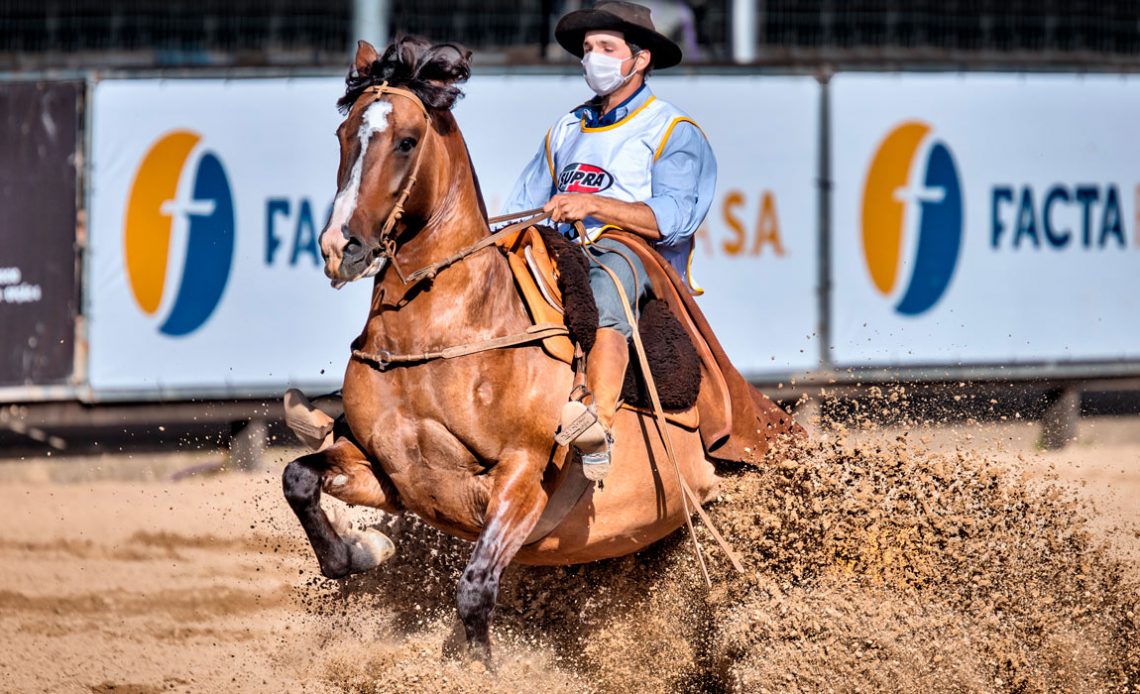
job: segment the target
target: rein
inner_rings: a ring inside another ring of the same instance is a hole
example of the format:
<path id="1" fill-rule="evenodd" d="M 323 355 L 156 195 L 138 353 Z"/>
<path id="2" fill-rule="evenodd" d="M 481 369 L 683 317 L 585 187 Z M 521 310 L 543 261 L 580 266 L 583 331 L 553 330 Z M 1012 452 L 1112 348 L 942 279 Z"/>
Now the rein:
<path id="1" fill-rule="evenodd" d="M 472 343 L 457 345 L 439 350 L 405 354 L 395 354 L 387 350 L 372 352 L 356 349 L 352 350 L 352 357 L 370 364 L 382 372 L 392 366 L 413 365 L 441 359 L 445 360 L 477 353 L 537 342 L 560 335 L 570 335 L 567 326 L 547 323 L 532 326 L 522 333 L 511 334 Z M 487 222 L 494 223 L 516 218 L 534 212 L 538 213 L 506 227 L 446 258 L 414 272 L 406 278 L 396 269 L 405 286 L 413 286 L 423 281 L 430 281 L 442 270 L 496 243 L 503 238 L 519 230 L 549 217 L 549 213 L 544 213 L 539 210 L 530 210 L 520 213 L 492 218 Z"/>
<path id="2" fill-rule="evenodd" d="M 407 275 L 401 270 L 396 257 L 399 250 L 393 233 L 404 212 L 404 206 L 418 177 L 424 149 L 422 145 L 416 152 L 412 167 L 404 181 L 393 207 L 382 226 L 374 256 L 386 258 L 405 287 L 412 287 L 422 282 L 434 280 L 439 272 L 496 243 L 519 230 L 546 219 L 550 216 L 539 208 L 488 219 L 488 225 L 513 219 L 525 218 L 495 232 L 454 254 Z M 551 337 L 570 334 L 566 326 L 551 324 L 533 325 L 524 332 L 449 347 L 439 350 L 405 354 L 395 354 L 386 350 L 372 352 L 356 349 L 352 350 L 352 357 L 371 364 L 381 372 L 393 366 L 420 364 L 439 359 L 449 359 L 507 347 L 538 342 Z M 413 102 L 430 125 L 430 114 L 420 98 L 411 90 L 388 86 L 387 82 L 366 88 L 364 94 L 401 96 Z"/>
<path id="3" fill-rule="evenodd" d="M 543 212 L 541 208 L 537 208 L 518 213 L 489 218 L 488 225 L 512 219 L 525 218 L 491 234 L 490 235 L 450 256 L 418 270 L 405 277 L 402 273 L 397 272 L 405 286 L 413 286 L 423 281 L 433 280 L 439 272 L 481 250 L 494 245 L 499 241 L 517 231 L 549 218 L 551 214 Z"/>

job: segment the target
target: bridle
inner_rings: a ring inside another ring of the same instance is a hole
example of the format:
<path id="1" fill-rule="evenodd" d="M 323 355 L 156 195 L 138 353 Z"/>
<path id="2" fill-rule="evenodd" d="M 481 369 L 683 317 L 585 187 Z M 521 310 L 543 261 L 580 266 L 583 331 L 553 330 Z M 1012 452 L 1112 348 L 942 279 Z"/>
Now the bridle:
<path id="1" fill-rule="evenodd" d="M 417 284 L 422 281 L 434 279 L 438 272 L 478 251 L 491 246 L 513 233 L 548 218 L 549 214 L 536 209 L 489 219 L 488 224 L 527 217 L 492 234 L 449 257 L 406 275 L 401 269 L 396 258 L 398 248 L 394 232 L 396 225 L 403 216 L 405 204 L 417 179 L 422 160 L 423 144 L 430 129 L 430 114 L 420 98 L 413 92 L 407 89 L 389 86 L 386 81 L 378 85 L 373 85 L 365 89 L 361 96 L 368 94 L 379 95 L 387 94 L 400 96 L 411 100 L 422 113 L 429 128 L 414 155 L 412 166 L 402 185 L 395 202 L 382 227 L 372 256 L 385 258 L 405 286 Z"/>
<path id="2" fill-rule="evenodd" d="M 415 153 L 411 168 L 402 185 L 395 202 L 382 227 L 373 256 L 386 258 L 388 263 L 394 268 L 403 281 L 407 282 L 396 261 L 397 245 L 393 232 L 404 212 L 404 206 L 417 179 L 422 159 L 422 154 L 430 127 L 430 114 L 420 98 L 410 90 L 388 86 L 386 81 L 378 85 L 373 85 L 365 89 L 362 95 L 369 94 L 378 95 L 374 102 L 383 94 L 402 96 L 413 102 L 422 114 L 428 127 Z"/>
<path id="3" fill-rule="evenodd" d="M 398 251 L 395 229 L 404 212 L 404 206 L 417 179 L 422 161 L 423 143 L 426 139 L 426 134 L 415 154 L 411 168 L 381 229 L 376 247 L 372 251 L 374 258 L 383 257 L 394 270 L 406 288 L 431 280 L 442 270 L 486 248 L 494 246 L 518 231 L 550 216 L 540 210 L 531 210 L 486 220 L 488 225 L 501 221 L 525 218 L 487 236 L 454 254 L 407 275 L 403 273 L 396 259 Z M 409 365 L 443 359 L 450 359 L 486 351 L 525 344 L 532 344 L 551 337 L 568 335 L 569 331 L 564 325 L 541 324 L 532 327 L 522 333 L 448 347 L 447 349 L 398 355 L 385 350 L 370 352 L 358 349 L 352 351 L 352 357 L 372 364 L 381 370 L 400 365 Z M 430 114 L 420 98 L 410 90 L 390 86 L 386 82 L 366 88 L 362 94 L 402 96 L 413 102 L 423 115 L 430 128 Z"/>

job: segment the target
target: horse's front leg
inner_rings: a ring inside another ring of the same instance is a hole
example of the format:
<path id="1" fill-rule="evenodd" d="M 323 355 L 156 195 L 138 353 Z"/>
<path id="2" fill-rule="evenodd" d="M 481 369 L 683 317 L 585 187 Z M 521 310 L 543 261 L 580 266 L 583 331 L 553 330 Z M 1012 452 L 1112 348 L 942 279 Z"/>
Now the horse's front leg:
<path id="1" fill-rule="evenodd" d="M 297 459 L 285 467 L 282 477 L 284 495 L 302 525 L 316 555 L 322 574 L 329 578 L 339 578 L 371 569 L 394 554 L 394 547 L 390 539 L 376 530 L 357 531 L 347 527 L 336 527 L 319 504 L 323 487 L 334 496 L 348 503 L 372 506 L 390 512 L 398 511 L 399 505 L 394 488 L 389 481 L 373 469 L 367 457 L 348 436 L 339 436 L 331 446 Z"/>
<path id="2" fill-rule="evenodd" d="M 487 666 L 491 666 L 490 624 L 497 596 L 501 572 L 510 563 L 537 522 L 542 512 L 544 499 L 540 484 L 541 466 L 524 457 L 513 461 L 500 461 L 494 472 L 495 478 L 485 516 L 483 528 L 470 559 L 458 583 L 457 604 L 471 654 L 483 661 Z"/>

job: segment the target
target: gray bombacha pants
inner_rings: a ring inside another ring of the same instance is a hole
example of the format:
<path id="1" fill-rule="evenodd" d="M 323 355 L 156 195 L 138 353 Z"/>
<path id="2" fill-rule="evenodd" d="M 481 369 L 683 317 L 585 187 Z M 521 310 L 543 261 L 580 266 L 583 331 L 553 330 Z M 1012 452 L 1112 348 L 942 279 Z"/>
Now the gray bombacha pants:
<path id="1" fill-rule="evenodd" d="M 603 238 L 585 248 L 597 262 L 612 270 L 620 281 L 635 315 L 640 301 L 650 289 L 647 273 L 639 257 L 625 245 L 611 239 Z M 632 336 L 632 329 L 628 321 L 618 292 L 610 275 L 591 262 L 589 270 L 589 281 L 599 312 L 599 327 L 616 329 L 628 338 Z M 634 270 L 626 259 L 632 262 Z"/>

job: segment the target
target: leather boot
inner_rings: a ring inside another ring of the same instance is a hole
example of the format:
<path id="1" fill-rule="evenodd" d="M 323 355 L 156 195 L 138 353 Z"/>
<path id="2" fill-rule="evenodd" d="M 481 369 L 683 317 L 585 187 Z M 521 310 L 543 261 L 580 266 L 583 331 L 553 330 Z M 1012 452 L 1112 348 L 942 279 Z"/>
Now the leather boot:
<path id="1" fill-rule="evenodd" d="M 601 437 L 595 432 L 586 431 L 574 444 L 581 451 L 584 474 L 590 480 L 599 481 L 607 475 L 611 466 L 611 449 L 613 444 L 612 427 L 621 394 L 625 373 L 629 359 L 629 345 L 626 337 L 618 331 L 610 328 L 598 328 L 595 343 L 587 357 L 587 386 L 593 395 L 593 404 L 602 432 Z"/>

